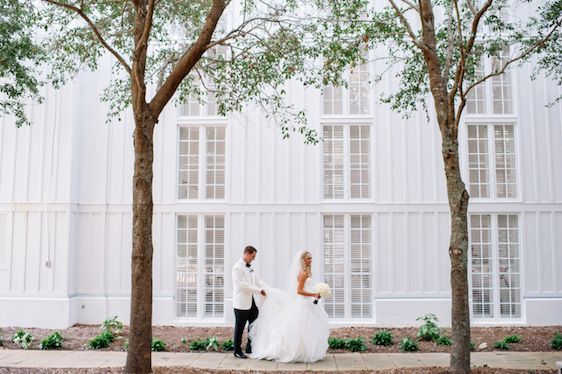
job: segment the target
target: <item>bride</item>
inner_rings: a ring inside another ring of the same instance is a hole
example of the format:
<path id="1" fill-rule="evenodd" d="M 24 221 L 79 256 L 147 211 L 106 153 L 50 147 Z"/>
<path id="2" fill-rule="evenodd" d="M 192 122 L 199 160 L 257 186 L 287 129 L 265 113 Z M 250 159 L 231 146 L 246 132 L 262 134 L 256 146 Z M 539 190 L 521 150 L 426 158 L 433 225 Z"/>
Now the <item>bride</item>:
<path id="1" fill-rule="evenodd" d="M 252 358 L 274 360 L 278 362 L 314 362 L 324 358 L 328 348 L 329 329 L 327 313 L 320 304 L 314 304 L 313 301 L 320 298 L 320 294 L 311 291 L 311 269 L 312 257 L 309 251 L 299 251 L 294 258 L 288 274 L 287 286 L 285 291 L 273 288 L 269 289 L 268 294 L 257 319 L 253 323 L 249 333 L 252 344 Z"/>

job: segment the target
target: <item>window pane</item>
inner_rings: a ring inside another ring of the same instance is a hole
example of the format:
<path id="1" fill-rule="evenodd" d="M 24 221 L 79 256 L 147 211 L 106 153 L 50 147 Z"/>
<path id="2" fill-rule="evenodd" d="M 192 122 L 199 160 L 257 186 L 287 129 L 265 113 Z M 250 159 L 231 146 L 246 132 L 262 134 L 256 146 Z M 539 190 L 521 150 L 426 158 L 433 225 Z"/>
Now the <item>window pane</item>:
<path id="1" fill-rule="evenodd" d="M 498 252 L 498 280 L 500 295 L 500 313 L 502 318 L 521 318 L 520 302 L 521 304 L 520 293 L 521 287 L 520 282 L 518 240 L 518 215 L 498 215 L 498 245 L 500 249 Z"/>
<path id="2" fill-rule="evenodd" d="M 351 198 L 363 198 L 368 199 L 370 196 L 369 192 L 370 182 L 370 147 L 369 143 L 370 137 L 370 126 L 366 125 L 350 125 L 350 172 Z M 368 192 L 365 194 L 362 192 Z"/>
<path id="3" fill-rule="evenodd" d="M 515 162 L 516 158 L 515 150 L 514 125 L 508 124 L 498 124 L 494 126 L 494 144 L 495 152 L 496 174 L 496 193 L 498 198 L 516 198 L 516 166 Z"/>
<path id="4" fill-rule="evenodd" d="M 224 290 L 224 216 L 205 216 L 205 234 L 204 251 L 205 255 L 204 262 L 203 274 L 205 281 L 204 289 L 205 301 L 205 317 L 219 318 L 223 316 Z"/>
<path id="5" fill-rule="evenodd" d="M 325 199 L 342 199 L 344 196 L 344 154 L 343 131 L 343 125 L 325 125 L 323 128 L 323 136 L 324 140 L 323 147 L 323 153 L 324 157 L 323 166 L 324 193 L 323 194 Z"/>
<path id="6" fill-rule="evenodd" d="M 330 318 L 344 318 L 345 306 L 345 302 L 344 261 L 344 215 L 324 215 L 323 220 L 323 264 L 325 280 L 332 290 L 332 297 L 325 300 L 324 306 Z"/>
<path id="7" fill-rule="evenodd" d="M 177 220 L 177 238 L 176 261 L 176 309 L 178 317 L 197 317 L 197 294 L 198 290 L 197 275 L 197 216 L 178 215 Z"/>
<path id="8" fill-rule="evenodd" d="M 366 62 L 357 65 L 350 70 L 349 87 L 349 100 L 350 114 L 355 115 L 366 115 L 370 113 L 369 76 L 369 64 Z M 367 59 L 366 50 L 362 54 L 363 59 Z"/>
<path id="9" fill-rule="evenodd" d="M 178 199 L 198 199 L 198 186 L 199 182 L 198 178 L 199 158 L 199 127 L 182 127 L 180 130 L 179 145 L 178 178 Z"/>
<path id="10" fill-rule="evenodd" d="M 491 245 L 491 221 L 489 215 L 470 215 L 470 222 L 471 232 L 470 239 L 471 243 L 470 250 L 470 262 L 472 266 L 471 272 L 472 288 L 472 310 L 474 318 L 493 318 L 493 308 L 491 307 L 493 291 L 493 286 L 492 281 L 493 271 L 491 267 L 492 258 L 489 249 Z"/>
<path id="11" fill-rule="evenodd" d="M 471 197 L 478 198 L 489 198 L 489 166 L 487 126 L 479 124 L 472 124 L 467 126 L 468 130 L 469 182 L 469 192 Z"/>
<path id="12" fill-rule="evenodd" d="M 207 147 L 206 162 L 207 173 L 206 174 L 206 199 L 224 199 L 225 163 L 225 151 L 226 147 L 225 134 L 225 127 L 206 127 L 206 143 Z"/>
<path id="13" fill-rule="evenodd" d="M 351 215 L 351 248 L 350 259 L 352 264 L 350 273 L 351 281 L 351 299 L 352 307 L 351 318 L 368 318 L 372 317 L 372 295 L 371 272 L 371 215 Z"/>

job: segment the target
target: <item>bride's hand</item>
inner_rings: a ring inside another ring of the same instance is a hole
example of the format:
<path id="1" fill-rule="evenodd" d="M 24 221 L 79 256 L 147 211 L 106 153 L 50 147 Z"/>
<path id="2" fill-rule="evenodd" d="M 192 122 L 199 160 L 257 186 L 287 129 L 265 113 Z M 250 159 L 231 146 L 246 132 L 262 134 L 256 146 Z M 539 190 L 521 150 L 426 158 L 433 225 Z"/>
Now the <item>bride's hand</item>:
<path id="1" fill-rule="evenodd" d="M 316 295 L 316 299 L 320 299 L 321 297 L 320 293 L 317 293 Z"/>

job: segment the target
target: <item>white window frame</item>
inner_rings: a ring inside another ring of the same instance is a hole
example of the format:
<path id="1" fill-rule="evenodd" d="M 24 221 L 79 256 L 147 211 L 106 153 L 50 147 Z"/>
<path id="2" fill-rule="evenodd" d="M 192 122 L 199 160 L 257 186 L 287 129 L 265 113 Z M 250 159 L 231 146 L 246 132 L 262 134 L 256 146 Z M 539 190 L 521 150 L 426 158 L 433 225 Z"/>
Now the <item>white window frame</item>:
<path id="1" fill-rule="evenodd" d="M 199 121 L 195 120 L 190 122 L 182 121 L 179 122 L 177 128 L 176 155 L 176 169 L 175 196 L 177 201 L 188 202 L 201 202 L 210 203 L 215 202 L 222 203 L 226 201 L 228 182 L 228 139 L 228 126 L 226 121 L 219 122 L 215 121 Z M 199 128 L 199 147 L 198 182 L 198 196 L 196 199 L 182 198 L 179 197 L 180 177 L 180 170 L 179 166 L 180 154 L 180 133 L 181 129 L 187 127 L 195 127 Z M 224 198 L 210 198 L 206 197 L 207 179 L 206 175 L 207 171 L 207 142 L 206 129 L 209 127 L 223 127 L 225 130 L 225 165 Z"/>
<path id="2" fill-rule="evenodd" d="M 324 198 L 324 148 L 322 148 L 321 163 L 321 168 L 322 176 L 320 186 L 320 193 L 324 202 L 342 202 L 346 201 L 350 202 L 365 201 L 373 201 L 374 197 L 374 173 L 373 169 L 374 161 L 374 133 L 373 135 L 374 126 L 368 122 L 358 122 L 353 120 L 343 121 L 323 121 L 321 124 L 321 130 L 323 134 L 324 126 L 343 126 L 343 147 L 344 157 L 343 168 L 344 174 L 343 178 L 344 188 L 344 193 L 342 198 Z M 350 126 L 354 125 L 363 126 L 369 126 L 369 148 L 369 198 L 351 198 L 351 176 L 350 153 Z"/>
<path id="3" fill-rule="evenodd" d="M 340 318 L 330 318 L 331 321 L 340 322 L 352 321 L 355 323 L 367 322 L 372 323 L 375 319 L 375 278 L 374 274 L 375 268 L 374 245 L 375 241 L 374 236 L 374 214 L 366 212 L 360 213 L 344 213 L 336 212 L 330 213 L 326 212 L 321 214 L 321 233 L 322 237 L 321 241 L 322 245 L 322 264 L 324 264 L 324 216 L 343 216 L 344 220 L 343 234 L 344 240 L 344 317 Z M 370 230 L 371 236 L 370 250 L 371 272 L 370 276 L 371 292 L 371 316 L 367 318 L 352 318 L 351 287 L 351 216 L 370 216 L 371 222 Z M 324 277 L 324 266 L 322 266 L 322 274 Z"/>
<path id="4" fill-rule="evenodd" d="M 321 118 L 329 119 L 330 118 L 346 118 L 351 117 L 355 119 L 360 118 L 372 118 L 374 115 L 374 98 L 372 86 L 368 81 L 367 86 L 369 94 L 368 103 L 368 108 L 369 110 L 367 114 L 351 114 L 350 110 L 351 106 L 350 99 L 351 101 L 351 96 L 349 86 L 351 82 L 351 68 L 348 68 L 343 74 L 342 79 L 348 83 L 348 87 L 327 85 L 322 87 L 320 94 L 320 114 Z M 341 88 L 342 92 L 342 114 L 328 114 L 324 113 L 324 87 L 332 87 L 335 89 Z M 365 64 L 367 67 L 368 76 L 370 81 L 374 75 L 373 65 L 370 61 L 369 55 L 367 52 Z"/>
<path id="5" fill-rule="evenodd" d="M 208 118 L 215 119 L 220 119 L 225 117 L 218 115 L 218 107 L 215 93 L 210 91 L 206 88 L 214 89 L 214 83 L 206 78 L 208 77 L 202 77 L 198 74 L 194 73 L 190 73 L 194 77 L 195 83 L 198 86 L 202 93 L 201 97 L 193 97 L 190 93 L 188 96 L 185 103 L 179 104 L 177 108 L 177 114 L 179 118 L 188 119 L 204 119 Z M 228 50 L 226 46 L 218 45 L 206 52 L 206 56 L 217 54 L 227 56 Z M 199 107 L 199 115 L 187 115 L 182 113 L 182 109 L 187 105 L 196 105 Z M 227 22 L 225 15 L 220 19 L 216 30 L 218 31 L 220 26 L 225 27 Z M 214 102 L 215 110 L 214 108 L 214 113 L 209 114 L 209 102 Z M 213 99 L 210 100 L 211 95 L 213 95 Z"/>
<path id="6" fill-rule="evenodd" d="M 522 232 L 522 222 L 520 214 L 511 212 L 509 213 L 473 212 L 468 214 L 469 238 L 468 263 L 468 268 L 470 316 L 472 321 L 487 323 L 524 322 L 526 314 L 523 291 L 524 291 L 524 266 Z M 519 275 L 520 305 L 521 316 L 511 318 L 505 317 L 501 317 L 500 302 L 499 271 L 498 218 L 499 215 L 512 215 L 517 216 L 518 224 Z M 491 240 L 492 278 L 492 309 L 494 317 L 481 317 L 475 316 L 473 311 L 472 282 L 472 262 L 471 247 L 472 243 L 471 234 L 472 229 L 470 221 L 472 215 L 481 215 L 479 216 L 489 215 L 491 220 L 490 224 Z"/>
<path id="7" fill-rule="evenodd" d="M 511 79 L 511 97 L 512 113 L 504 114 L 493 114 L 493 107 L 494 102 L 493 97 L 493 83 L 494 77 L 489 78 L 472 89 L 471 92 L 478 88 L 483 88 L 485 97 L 485 103 L 486 109 L 485 113 L 468 113 L 466 106 L 462 113 L 464 117 L 473 121 L 486 120 L 490 118 L 500 121 L 514 121 L 518 116 L 518 104 L 516 99 L 518 92 L 517 82 L 514 69 L 510 65 L 502 75 L 509 74 Z M 483 67 L 482 71 L 484 77 L 492 72 L 493 62 L 490 57 L 486 58 L 482 57 L 482 62 Z M 513 53 L 513 48 L 509 47 L 510 57 Z"/>
<path id="8" fill-rule="evenodd" d="M 521 170 L 520 166 L 519 127 L 517 120 L 505 120 L 494 117 L 483 117 L 487 120 L 478 120 L 472 119 L 465 121 L 465 130 L 463 135 L 465 138 L 464 144 L 466 151 L 463 152 L 465 177 L 464 179 L 467 183 L 467 190 L 470 194 L 469 163 L 469 146 L 468 127 L 481 125 L 486 127 L 487 134 L 488 160 L 488 167 L 489 197 L 471 197 L 471 201 L 478 202 L 489 202 L 493 201 L 510 202 L 521 202 Z M 496 125 L 512 125 L 514 129 L 515 166 L 516 179 L 515 186 L 516 196 L 511 198 L 507 197 L 497 197 L 496 166 L 495 136 L 494 129 Z"/>
<path id="9" fill-rule="evenodd" d="M 223 280 L 225 284 L 223 284 L 223 306 L 225 301 L 226 277 L 226 261 L 227 257 L 226 250 L 226 214 L 201 214 L 177 213 L 175 219 L 175 234 L 176 232 L 174 259 L 174 294 L 175 316 L 176 320 L 187 320 L 192 321 L 203 320 L 207 322 L 222 322 L 225 320 L 227 311 L 223 309 L 223 317 L 205 317 L 205 310 L 206 306 L 205 301 L 205 273 L 204 269 L 205 263 L 205 218 L 212 216 L 221 216 L 224 220 L 224 228 L 225 236 L 223 244 L 225 248 L 223 263 Z M 176 282 L 178 258 L 178 220 L 180 216 L 188 217 L 193 216 L 197 218 L 197 306 L 197 313 L 196 317 L 182 316 L 178 316 L 177 295 L 177 284 Z"/>

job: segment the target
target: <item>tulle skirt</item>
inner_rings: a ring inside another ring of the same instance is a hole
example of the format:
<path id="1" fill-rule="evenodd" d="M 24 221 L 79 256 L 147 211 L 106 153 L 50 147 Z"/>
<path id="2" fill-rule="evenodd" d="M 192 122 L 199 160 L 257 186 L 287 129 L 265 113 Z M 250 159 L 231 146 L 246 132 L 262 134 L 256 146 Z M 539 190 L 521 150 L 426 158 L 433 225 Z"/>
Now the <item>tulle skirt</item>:
<path id="1" fill-rule="evenodd" d="M 274 360 L 278 362 L 315 362 L 324 358 L 328 349 L 329 328 L 327 315 L 321 302 L 314 304 L 312 298 L 298 295 L 294 296 L 277 289 L 269 289 L 264 303 L 259 312 L 259 316 L 251 326 L 249 334 L 252 341 L 252 358 Z"/>

